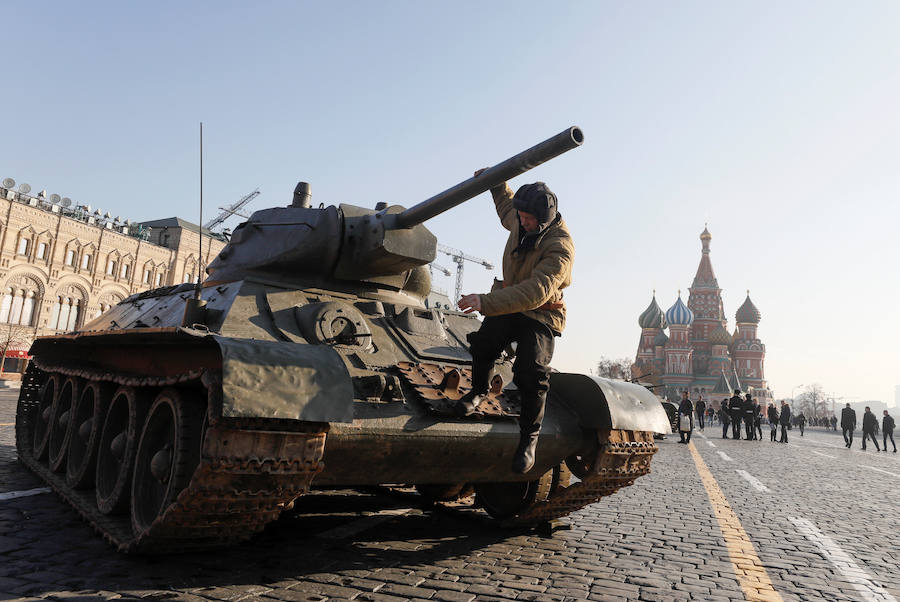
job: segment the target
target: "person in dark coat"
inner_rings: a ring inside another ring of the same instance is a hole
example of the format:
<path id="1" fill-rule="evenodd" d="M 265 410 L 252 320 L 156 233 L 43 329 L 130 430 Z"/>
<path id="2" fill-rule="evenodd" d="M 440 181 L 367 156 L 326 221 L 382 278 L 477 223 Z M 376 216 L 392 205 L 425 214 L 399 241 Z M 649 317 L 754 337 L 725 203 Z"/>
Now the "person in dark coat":
<path id="1" fill-rule="evenodd" d="M 805 427 L 806 423 L 806 419 L 805 415 L 801 412 L 796 419 L 800 432 L 800 436 L 803 437 Z"/>
<path id="2" fill-rule="evenodd" d="M 833 431 L 836 431 L 837 420 L 836 416 L 832 415 L 830 419 L 830 421 L 831 427 Z"/>
<path id="3" fill-rule="evenodd" d="M 691 435 L 693 428 L 693 420 L 694 408 L 687 391 L 683 391 L 678 413 L 679 419 L 679 432 L 681 440 L 678 442 L 686 444 L 690 442 Z"/>
<path id="4" fill-rule="evenodd" d="M 847 403 L 841 414 L 841 422 L 842 432 L 847 449 L 851 448 L 853 440 L 853 435 L 856 425 L 856 412 L 851 407 L 850 403 Z"/>
<path id="5" fill-rule="evenodd" d="M 791 410 L 786 400 L 783 400 L 779 419 L 779 423 L 781 427 L 781 436 L 779 442 L 784 443 L 788 443 L 788 436 L 787 432 L 791 422 Z"/>
<path id="6" fill-rule="evenodd" d="M 893 447 L 893 453 L 897 453 L 897 447 L 893 435 L 895 424 L 894 418 L 889 415 L 888 410 L 884 410 L 882 423 L 883 441 L 883 447 L 885 452 L 887 452 L 887 441 L 889 437 Z"/>
<path id="7" fill-rule="evenodd" d="M 698 396 L 698 399 L 695 405 L 695 410 L 697 415 L 699 428 L 702 432 L 704 429 L 704 420 L 706 409 L 706 403 L 703 401 L 702 396 Z"/>
<path id="8" fill-rule="evenodd" d="M 754 435 L 760 442 L 762 439 L 762 430 L 761 425 L 762 413 L 762 409 L 758 402 L 754 401 L 754 425 L 755 431 Z"/>
<path id="9" fill-rule="evenodd" d="M 740 435 L 740 428 L 742 417 L 743 400 L 740 395 L 741 391 L 738 389 L 734 389 L 734 394 L 729 401 L 729 413 L 731 421 L 732 431 L 732 438 L 736 440 L 741 438 Z"/>
<path id="10" fill-rule="evenodd" d="M 728 427 L 731 421 L 729 413 L 728 404 L 728 399 L 723 399 L 719 411 L 719 416 L 722 426 L 722 438 L 727 440 L 728 436 L 727 435 Z"/>
<path id="11" fill-rule="evenodd" d="M 879 445 L 875 436 L 875 432 L 878 426 L 876 417 L 871 411 L 869 406 L 866 406 L 863 417 L 862 426 L 863 435 L 862 446 L 862 450 L 866 450 L 867 439 L 871 438 L 876 447 L 876 451 L 880 451 Z"/>
<path id="12" fill-rule="evenodd" d="M 751 395 L 748 391 L 742 404 L 743 414 L 743 418 L 745 425 L 745 433 L 747 441 L 755 439 L 755 429 L 754 425 L 755 411 L 753 407 L 753 400 Z"/>
<path id="13" fill-rule="evenodd" d="M 773 403 L 769 403 L 767 411 L 767 417 L 770 427 L 770 436 L 771 442 L 775 442 L 779 418 L 778 412 Z"/>

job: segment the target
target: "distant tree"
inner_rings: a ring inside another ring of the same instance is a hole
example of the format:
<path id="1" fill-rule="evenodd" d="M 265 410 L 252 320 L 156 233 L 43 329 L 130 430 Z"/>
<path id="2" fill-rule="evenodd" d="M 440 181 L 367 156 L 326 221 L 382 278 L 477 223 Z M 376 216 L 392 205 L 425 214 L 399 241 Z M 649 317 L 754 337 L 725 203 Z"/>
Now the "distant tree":
<path id="1" fill-rule="evenodd" d="M 596 375 L 606 378 L 618 379 L 625 380 L 633 377 L 632 371 L 633 359 L 625 358 L 614 359 L 603 357 L 597 362 Z"/>
<path id="2" fill-rule="evenodd" d="M 29 347 L 31 343 L 33 328 L 14 324 L 4 324 L 0 326 L 0 352 L 3 352 L 0 356 L 0 375 L 2 375 L 7 351 L 11 348 L 16 348 Z"/>
<path id="3" fill-rule="evenodd" d="M 805 387 L 803 391 L 795 398 L 795 404 L 799 410 L 809 417 L 816 418 L 821 415 L 826 415 L 828 402 L 822 386 L 816 383 Z"/>

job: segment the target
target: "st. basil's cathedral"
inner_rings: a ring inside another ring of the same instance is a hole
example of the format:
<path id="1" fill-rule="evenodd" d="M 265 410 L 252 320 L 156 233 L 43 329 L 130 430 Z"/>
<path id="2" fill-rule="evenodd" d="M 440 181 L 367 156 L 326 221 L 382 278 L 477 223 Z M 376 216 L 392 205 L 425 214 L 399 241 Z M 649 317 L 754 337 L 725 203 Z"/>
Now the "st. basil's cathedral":
<path id="1" fill-rule="evenodd" d="M 773 399 L 764 377 L 765 346 L 757 336 L 757 328 L 762 316 L 748 296 L 735 314 L 736 328 L 731 335 L 728 330 L 722 298 L 709 256 L 711 235 L 705 227 L 701 234 L 702 256 L 689 293 L 687 305 L 682 301 L 680 290 L 674 304 L 663 313 L 654 294 L 651 303 L 638 319 L 642 331 L 632 375 L 642 382 L 653 384 L 656 393 L 677 403 L 683 390 L 689 390 L 691 398 L 696 401 L 700 396 L 708 402 L 713 400 L 716 406 L 736 389 L 751 393 L 764 406 Z"/>

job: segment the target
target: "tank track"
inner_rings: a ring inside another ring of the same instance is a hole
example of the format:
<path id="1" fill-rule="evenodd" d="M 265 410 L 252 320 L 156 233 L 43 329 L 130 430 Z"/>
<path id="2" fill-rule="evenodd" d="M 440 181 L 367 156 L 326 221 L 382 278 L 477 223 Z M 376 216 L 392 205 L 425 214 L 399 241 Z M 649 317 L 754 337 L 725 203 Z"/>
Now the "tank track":
<path id="1" fill-rule="evenodd" d="M 633 483 L 637 478 L 650 472 L 650 460 L 658 450 L 651 432 L 640 431 L 613 430 L 606 433 L 600 433 L 600 445 L 592 466 L 579 482 L 570 483 L 565 465 L 561 466 L 561 475 L 549 480 L 546 474 L 538 483 L 538 493 L 536 501 L 513 517 L 503 521 L 503 525 L 532 525 L 560 518 L 598 501 Z"/>
<path id="2" fill-rule="evenodd" d="M 170 505 L 158 515 L 149 527 L 139 533 L 134 532 L 130 515 L 107 515 L 98 510 L 93 489 L 75 490 L 67 485 L 64 474 L 55 473 L 32 453 L 29 421 L 39 403 L 40 386 L 52 371 L 63 375 L 124 385 L 145 387 L 180 386 L 202 387 L 207 393 L 213 379 L 196 371 L 158 379 L 67 368 L 56 366 L 44 371 L 32 365 L 23 380 L 17 412 L 17 448 L 19 460 L 49 485 L 104 537 L 122 553 L 177 553 L 225 546 L 250 538 L 292 505 L 294 499 L 308 492 L 312 478 L 322 470 L 327 424 L 302 423 L 289 426 L 261 420 L 218 421 L 204 431 L 201 458 L 187 485 Z"/>

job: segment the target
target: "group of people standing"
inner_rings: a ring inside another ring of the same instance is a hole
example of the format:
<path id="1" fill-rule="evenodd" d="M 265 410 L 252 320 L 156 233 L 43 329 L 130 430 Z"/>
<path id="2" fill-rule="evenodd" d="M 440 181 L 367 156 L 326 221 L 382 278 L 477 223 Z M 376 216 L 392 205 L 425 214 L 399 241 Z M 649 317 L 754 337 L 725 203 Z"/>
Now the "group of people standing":
<path id="1" fill-rule="evenodd" d="M 723 399 L 719 409 L 716 413 L 723 427 L 722 438 L 727 439 L 730 425 L 733 439 L 741 439 L 741 425 L 744 424 L 744 440 L 762 440 L 763 409 L 749 392 L 742 396 L 740 389 L 734 389 L 734 395 L 729 399 Z M 794 425 L 798 426 L 802 437 L 807 418 L 801 413 L 792 417 L 792 410 L 786 399 L 782 400 L 780 410 L 772 403 L 768 404 L 765 416 L 770 426 L 770 438 L 772 442 L 788 443 L 788 430 Z M 690 399 L 687 391 L 683 391 L 677 414 L 677 424 L 680 437 L 679 443 L 689 444 L 694 425 L 695 414 L 700 428 L 704 429 L 704 417 L 710 418 L 710 409 L 702 398 L 693 403 Z M 862 449 L 866 450 L 867 439 L 871 439 L 878 451 L 882 451 L 877 441 L 878 421 L 870 407 L 866 406 L 862 424 L 863 436 Z M 852 446 L 853 436 L 857 423 L 856 413 L 848 402 L 841 415 L 841 426 L 847 449 Z M 881 427 L 883 438 L 883 451 L 887 452 L 888 438 L 893 446 L 893 452 L 897 454 L 897 447 L 893 435 L 896 420 L 885 409 Z M 777 433 L 780 426 L 780 439 Z"/>
<path id="2" fill-rule="evenodd" d="M 870 437 L 877 450 L 887 452 L 887 443 L 889 438 L 893 447 L 893 453 L 897 453 L 897 447 L 893 435 L 895 424 L 894 418 L 890 416 L 888 410 L 884 410 L 881 428 L 883 436 L 883 450 L 879 448 L 878 442 L 875 434 L 878 428 L 877 418 L 871 410 L 867 405 L 864 412 L 862 425 L 863 437 L 861 449 L 866 450 L 866 442 Z M 841 414 L 841 428 L 847 449 L 852 447 L 853 436 L 857 423 L 856 411 L 847 403 Z"/>

